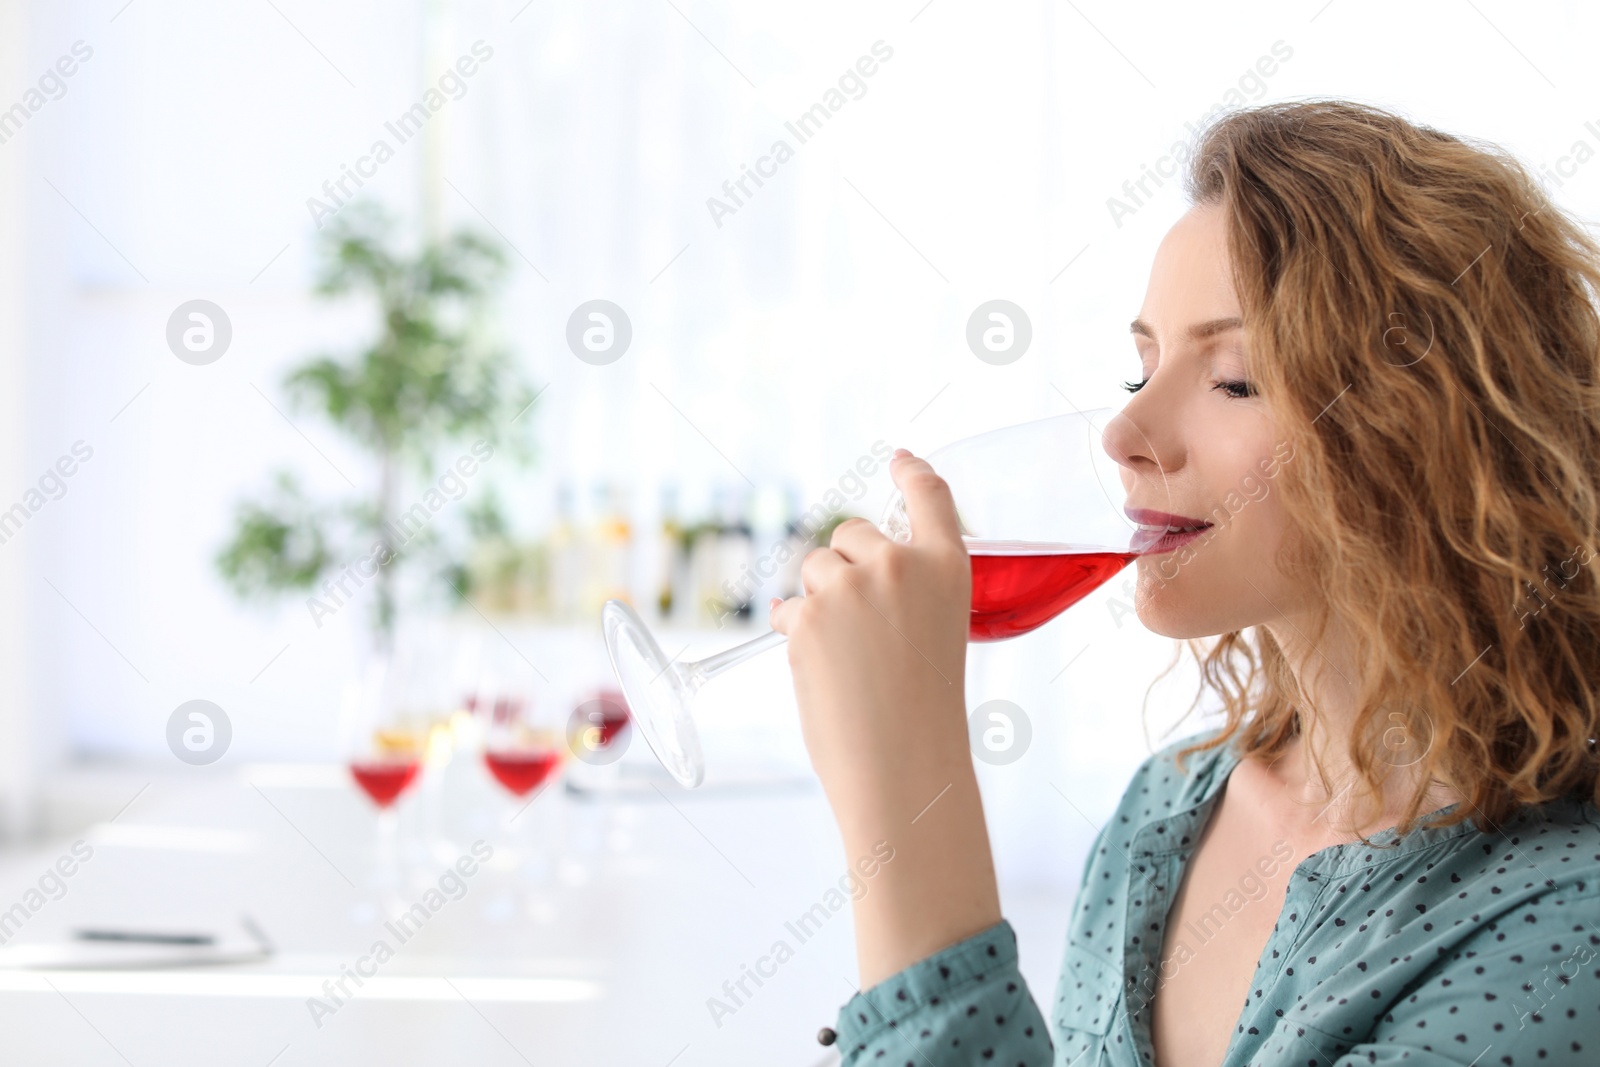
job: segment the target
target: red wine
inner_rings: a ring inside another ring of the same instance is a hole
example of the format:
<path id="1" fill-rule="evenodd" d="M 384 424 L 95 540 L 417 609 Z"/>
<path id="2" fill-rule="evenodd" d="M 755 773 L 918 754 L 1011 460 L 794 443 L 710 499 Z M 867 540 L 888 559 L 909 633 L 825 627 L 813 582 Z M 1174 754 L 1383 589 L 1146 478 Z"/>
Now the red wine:
<path id="1" fill-rule="evenodd" d="M 559 752 L 555 749 L 536 749 L 521 751 L 485 752 L 485 762 L 491 773 L 507 789 L 517 796 L 525 795 L 543 784 L 559 766 Z"/>
<path id="2" fill-rule="evenodd" d="M 350 765 L 351 772 L 356 781 L 375 803 L 382 807 L 388 807 L 407 789 L 416 778 L 421 768 L 421 761 L 357 761 Z"/>
<path id="3" fill-rule="evenodd" d="M 600 705 L 600 720 L 597 725 L 599 733 L 598 744 L 600 748 L 608 745 L 623 729 L 628 724 L 629 715 L 624 695 L 618 690 L 607 690 L 600 691 L 597 698 Z"/>
<path id="4" fill-rule="evenodd" d="M 609 744 L 622 730 L 629 722 L 629 717 L 625 710 L 615 714 L 608 712 L 603 714 L 599 728 L 600 734 L 599 743 L 602 747 Z"/>
<path id="5" fill-rule="evenodd" d="M 1024 634 L 1050 621 L 1137 558 L 1139 553 L 1035 542 L 969 541 L 968 548 L 972 573 L 972 603 L 969 632 L 971 642 L 1000 640 Z"/>

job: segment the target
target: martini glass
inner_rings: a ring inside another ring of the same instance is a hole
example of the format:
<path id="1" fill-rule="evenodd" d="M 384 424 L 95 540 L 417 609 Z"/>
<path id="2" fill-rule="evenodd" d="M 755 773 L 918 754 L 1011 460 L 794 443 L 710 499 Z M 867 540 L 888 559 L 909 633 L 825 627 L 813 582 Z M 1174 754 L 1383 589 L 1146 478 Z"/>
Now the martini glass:
<path id="1" fill-rule="evenodd" d="M 1127 475 L 1104 441 L 1107 425 L 1126 416 L 1104 407 L 1008 426 L 943 446 L 924 457 L 950 487 L 973 573 L 969 641 L 997 641 L 1030 632 L 1062 613 L 1143 553 L 1155 548 L 1164 531 L 1142 527 L 1123 514 Z M 602 606 L 602 627 L 610 661 L 641 733 L 667 770 L 685 787 L 694 788 L 704 780 L 704 759 L 692 713 L 694 693 L 710 679 L 787 639 L 775 631 L 695 662 L 674 661 L 666 656 L 644 622 L 628 603 L 613 599 Z M 894 493 L 878 526 L 893 540 L 909 543 L 912 533 L 902 493 Z"/>

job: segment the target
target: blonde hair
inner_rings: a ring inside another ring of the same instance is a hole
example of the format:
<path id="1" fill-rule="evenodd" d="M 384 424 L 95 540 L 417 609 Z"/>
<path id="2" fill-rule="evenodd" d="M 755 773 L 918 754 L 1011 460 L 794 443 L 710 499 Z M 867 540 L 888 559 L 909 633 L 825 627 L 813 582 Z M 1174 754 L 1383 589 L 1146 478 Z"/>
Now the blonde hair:
<path id="1" fill-rule="evenodd" d="M 1403 834 L 1419 823 L 1430 782 L 1445 782 L 1467 800 L 1431 824 L 1450 825 L 1470 816 L 1497 828 L 1519 808 L 1563 797 L 1597 798 L 1596 728 L 1600 707 L 1600 599 L 1591 563 L 1600 512 L 1600 247 L 1505 151 L 1421 126 L 1374 107 L 1314 99 L 1225 113 L 1203 132 L 1186 177 L 1190 201 L 1224 209 L 1235 282 L 1249 340 L 1249 374 L 1294 451 L 1282 485 L 1283 504 L 1296 534 L 1277 563 L 1326 597 L 1310 648 L 1336 620 L 1354 635 L 1360 709 L 1348 748 L 1359 799 L 1382 804 L 1383 783 L 1398 766 L 1419 774 L 1399 827 Z M 1221 696 L 1225 720 L 1221 733 L 1183 754 L 1234 742 L 1244 754 L 1272 759 L 1308 727 L 1294 705 L 1303 702 L 1283 651 L 1264 627 L 1184 643 L 1200 662 L 1201 684 L 1191 711 L 1208 690 Z"/>

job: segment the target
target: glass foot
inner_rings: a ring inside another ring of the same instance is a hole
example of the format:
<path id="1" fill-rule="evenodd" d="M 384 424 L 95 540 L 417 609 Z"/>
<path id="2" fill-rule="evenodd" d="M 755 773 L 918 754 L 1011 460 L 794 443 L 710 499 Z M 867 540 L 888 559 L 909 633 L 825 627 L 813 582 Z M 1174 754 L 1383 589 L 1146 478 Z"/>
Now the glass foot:
<path id="1" fill-rule="evenodd" d="M 621 601 L 611 599 L 602 609 L 602 625 L 609 658 L 628 702 L 632 717 L 657 757 L 678 782 L 689 789 L 701 784 L 704 774 L 704 758 L 690 710 L 694 689 L 666 655 L 632 607 Z"/>

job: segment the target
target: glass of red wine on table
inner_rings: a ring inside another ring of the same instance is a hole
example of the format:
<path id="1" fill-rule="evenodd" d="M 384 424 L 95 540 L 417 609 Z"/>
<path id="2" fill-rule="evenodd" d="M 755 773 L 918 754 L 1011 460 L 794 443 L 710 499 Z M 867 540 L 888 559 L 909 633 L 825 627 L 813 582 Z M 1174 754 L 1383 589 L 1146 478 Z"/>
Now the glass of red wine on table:
<path id="1" fill-rule="evenodd" d="M 1166 550 L 1167 528 L 1140 524 L 1125 511 L 1132 478 L 1107 447 L 1106 430 L 1125 415 L 1106 407 L 1013 425 L 953 442 L 923 457 L 949 484 L 972 568 L 971 642 L 998 641 L 1027 633 L 1054 619 L 1143 553 Z M 627 602 L 613 599 L 602 608 L 602 628 L 611 663 L 640 731 L 667 770 L 686 788 L 703 783 L 705 764 L 692 711 L 694 695 L 706 681 L 786 639 L 775 631 L 695 662 L 675 661 L 666 656 L 647 625 Z M 903 496 L 896 490 L 878 526 L 895 541 L 910 542 L 913 535 Z M 1167 500 L 1140 501 L 1161 512 Z"/>
<path id="2" fill-rule="evenodd" d="M 546 882 L 560 850 L 560 812 L 539 799 L 561 779 L 567 753 L 554 706 L 535 699 L 535 685 L 525 672 L 513 671 L 501 675 L 501 682 L 483 694 L 477 714 L 486 718 L 482 763 L 488 776 L 509 795 L 495 843 L 497 859 L 518 870 L 522 884 L 530 891 L 523 905 L 532 906 L 538 902 L 530 890 Z M 498 914 L 507 915 L 515 903 L 509 896 L 494 906 Z"/>
<path id="3" fill-rule="evenodd" d="M 491 659 L 473 699 L 472 714 L 480 720 L 483 740 L 483 764 L 490 777 L 519 801 L 506 818 L 510 827 L 547 784 L 558 776 L 565 754 L 560 733 L 549 716 L 555 714 L 537 695 L 540 688 L 535 670 L 519 657 L 505 652 Z"/>
<path id="4" fill-rule="evenodd" d="M 580 767 L 575 766 L 569 784 L 580 793 L 598 789 L 604 793 L 606 784 L 614 785 L 615 773 L 620 769 L 617 762 L 625 751 L 631 735 L 625 733 L 631 721 L 625 697 L 621 690 L 611 687 L 601 687 L 592 691 L 586 699 L 576 705 L 567 721 L 566 746 L 579 763 L 590 769 L 579 775 Z"/>
<path id="5" fill-rule="evenodd" d="M 603 688 L 596 692 L 593 698 L 583 706 L 583 714 L 592 732 L 588 744 L 593 748 L 602 750 L 607 749 L 618 739 L 630 721 L 624 694 L 619 689 Z"/>
<path id="6" fill-rule="evenodd" d="M 414 788 L 421 774 L 428 740 L 427 723 L 413 721 L 395 711 L 387 693 L 374 693 L 357 718 L 347 744 L 347 764 L 353 782 L 376 808 L 376 855 L 369 886 L 377 891 L 386 914 L 403 905 L 403 878 L 399 852 L 398 803 Z M 361 910 L 369 918 L 375 917 L 365 907 Z"/>
<path id="7" fill-rule="evenodd" d="M 563 755 L 558 734 L 548 728 L 534 725 L 528 710 L 529 701 L 526 696 L 500 696 L 494 701 L 484 758 L 485 766 L 496 781 L 515 797 L 527 799 L 512 817 L 513 822 L 532 800 L 531 796 L 555 776 L 561 767 Z"/>

